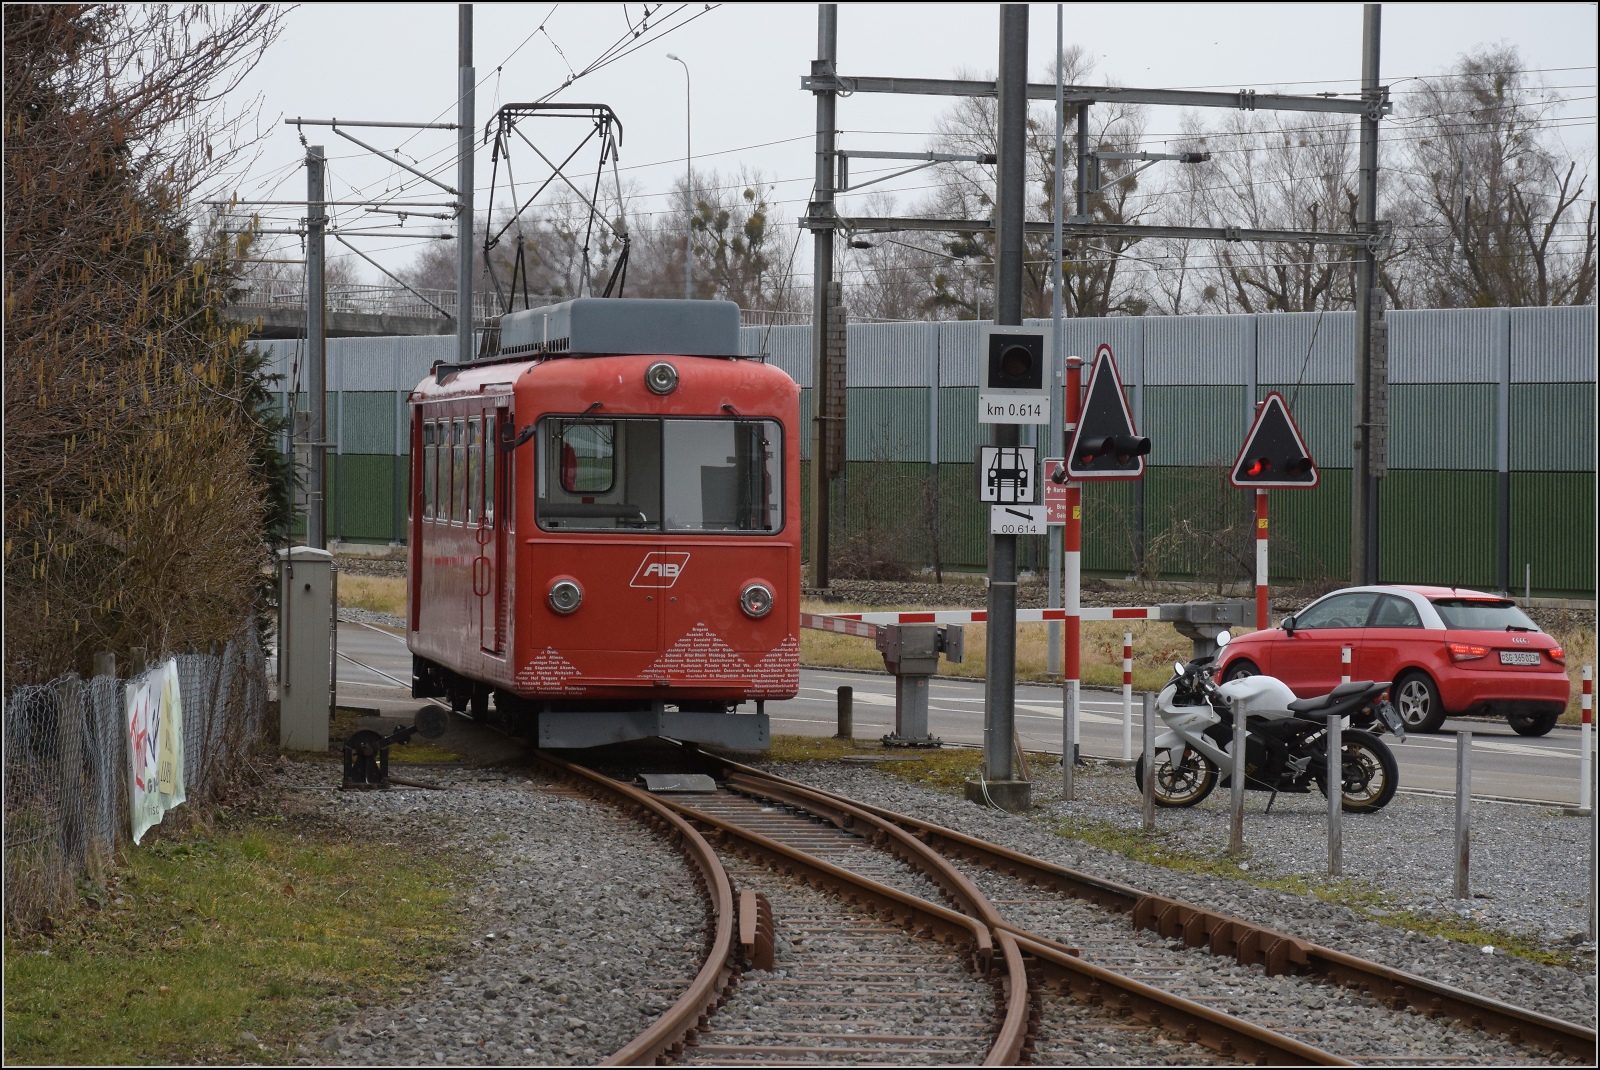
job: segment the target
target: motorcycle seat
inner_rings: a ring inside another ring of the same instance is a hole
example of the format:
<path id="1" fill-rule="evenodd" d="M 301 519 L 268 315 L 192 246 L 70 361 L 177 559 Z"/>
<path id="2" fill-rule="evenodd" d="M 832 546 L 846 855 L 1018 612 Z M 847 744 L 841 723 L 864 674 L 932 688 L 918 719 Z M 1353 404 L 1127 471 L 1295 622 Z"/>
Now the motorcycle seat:
<path id="1" fill-rule="evenodd" d="M 1336 686 L 1334 690 L 1324 695 L 1288 702 L 1287 708 L 1298 715 L 1325 709 L 1332 705 L 1353 696 L 1366 693 L 1373 685 L 1373 681 L 1354 681 Z"/>

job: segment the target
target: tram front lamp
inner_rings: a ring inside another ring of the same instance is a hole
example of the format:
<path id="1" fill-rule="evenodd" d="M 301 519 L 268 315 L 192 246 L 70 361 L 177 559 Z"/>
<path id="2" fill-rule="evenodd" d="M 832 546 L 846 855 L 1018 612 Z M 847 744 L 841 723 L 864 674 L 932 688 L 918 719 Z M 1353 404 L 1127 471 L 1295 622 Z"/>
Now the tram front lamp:
<path id="1" fill-rule="evenodd" d="M 581 605 L 583 594 L 577 582 L 563 579 L 554 583 L 549 590 L 548 599 L 551 608 L 558 613 L 565 615 L 573 612 Z"/>
<path id="2" fill-rule="evenodd" d="M 751 583 L 742 591 L 740 598 L 741 609 L 750 617 L 756 619 L 762 618 L 770 612 L 774 603 L 774 595 L 771 589 L 760 583 Z"/>
<path id="3" fill-rule="evenodd" d="M 671 363 L 664 361 L 658 361 L 649 366 L 645 375 L 646 385 L 654 393 L 661 395 L 669 394 L 676 389 L 679 381 L 679 375 L 677 370 Z"/>

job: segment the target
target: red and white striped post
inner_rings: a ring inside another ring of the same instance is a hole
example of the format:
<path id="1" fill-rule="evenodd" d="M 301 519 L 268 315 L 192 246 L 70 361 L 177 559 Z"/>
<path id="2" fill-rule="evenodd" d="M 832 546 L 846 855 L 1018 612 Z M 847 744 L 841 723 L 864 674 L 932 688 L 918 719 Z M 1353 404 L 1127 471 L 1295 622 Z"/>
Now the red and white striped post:
<path id="1" fill-rule="evenodd" d="M 1351 680 L 1351 666 L 1352 648 L 1344 645 L 1341 649 L 1341 683 L 1349 683 Z"/>
<path id="2" fill-rule="evenodd" d="M 1255 497 L 1256 505 L 1256 534 L 1255 553 L 1256 567 L 1255 588 L 1256 610 L 1256 628 L 1263 631 L 1269 627 L 1270 608 L 1269 601 L 1268 540 L 1269 527 L 1268 512 L 1268 490 L 1257 488 Z"/>
<path id="3" fill-rule="evenodd" d="M 1592 766 L 1593 670 L 1591 665 L 1586 664 L 1582 666 L 1581 682 L 1581 747 L 1579 808 L 1587 811 L 1592 806 Z"/>
<path id="4" fill-rule="evenodd" d="M 1066 484 L 1066 513 L 1063 531 L 1064 562 L 1063 693 L 1063 767 L 1064 797 L 1070 802 L 1074 797 L 1074 769 L 1079 743 L 1079 690 L 1081 666 L 1081 483 L 1069 480 Z M 1070 446 L 1080 415 L 1082 358 L 1070 355 L 1066 361 L 1064 406 L 1065 440 Z"/>
<path id="5" fill-rule="evenodd" d="M 1123 645 L 1122 682 L 1123 715 L 1122 730 L 1122 758 L 1129 761 L 1132 757 L 1131 744 L 1132 726 L 1132 632 L 1125 632 Z"/>

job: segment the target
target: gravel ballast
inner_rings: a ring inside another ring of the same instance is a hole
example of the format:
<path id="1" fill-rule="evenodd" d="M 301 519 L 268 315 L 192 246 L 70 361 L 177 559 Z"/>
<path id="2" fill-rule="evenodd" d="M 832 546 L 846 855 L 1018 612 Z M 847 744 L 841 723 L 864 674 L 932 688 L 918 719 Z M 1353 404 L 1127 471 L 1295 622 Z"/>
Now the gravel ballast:
<path id="1" fill-rule="evenodd" d="M 1064 805 L 1049 772 L 1036 768 L 1035 811 L 1017 816 L 975 806 L 952 794 L 915 785 L 871 768 L 830 763 L 772 765 L 781 775 L 966 832 L 1053 862 L 1266 925 L 1342 951 L 1591 1027 L 1595 1021 L 1594 945 L 1570 936 L 1583 925 L 1580 905 L 1588 886 L 1580 821 L 1537 808 L 1474 804 L 1475 885 L 1494 897 L 1463 908 L 1450 901 L 1451 866 L 1437 861 L 1436 829 L 1454 802 L 1402 795 L 1379 815 L 1349 816 L 1344 823 L 1344 873 L 1382 890 L 1389 909 L 1412 909 L 1441 919 L 1458 908 L 1481 912 L 1480 924 L 1542 934 L 1547 944 L 1565 947 L 1582 963 L 1581 969 L 1561 968 L 1373 921 L 1345 905 L 1263 887 L 1244 881 L 1143 863 L 1055 832 L 1066 817 L 1136 829 L 1140 812 L 1130 770 L 1089 767 L 1078 776 L 1078 800 Z M 1264 815 L 1265 797 L 1247 796 L 1246 835 L 1251 871 L 1264 876 L 1295 874 L 1320 879 L 1326 860 L 1326 834 L 1317 822 L 1327 812 L 1320 794 L 1313 797 L 1279 798 L 1271 815 Z M 1190 811 L 1159 810 L 1156 825 L 1166 847 L 1208 857 L 1220 857 L 1229 831 L 1225 794 Z"/>
<path id="2" fill-rule="evenodd" d="M 369 1010 L 315 1041 L 318 1060 L 367 1064 L 441 1064 L 592 1065 L 647 1028 L 687 986 L 702 962 L 706 936 L 706 904 L 685 859 L 659 835 L 609 807 L 558 789 L 536 772 L 405 765 L 404 776 L 443 785 L 449 790 L 338 791 L 336 766 L 305 766 L 303 791 L 323 814 L 355 828 L 379 831 L 387 846 L 400 846 L 414 838 L 441 840 L 482 860 L 457 906 L 466 927 L 462 959 L 398 1007 Z"/>

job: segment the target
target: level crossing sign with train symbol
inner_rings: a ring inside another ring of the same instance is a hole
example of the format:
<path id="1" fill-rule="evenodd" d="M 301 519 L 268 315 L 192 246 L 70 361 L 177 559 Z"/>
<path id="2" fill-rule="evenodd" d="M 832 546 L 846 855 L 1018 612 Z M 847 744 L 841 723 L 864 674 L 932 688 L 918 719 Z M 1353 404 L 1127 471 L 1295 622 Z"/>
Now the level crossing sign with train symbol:
<path id="1" fill-rule="evenodd" d="M 977 470 L 979 475 L 979 501 L 994 505 L 1032 505 L 1037 501 L 1036 466 L 1036 447 L 980 446 Z"/>

